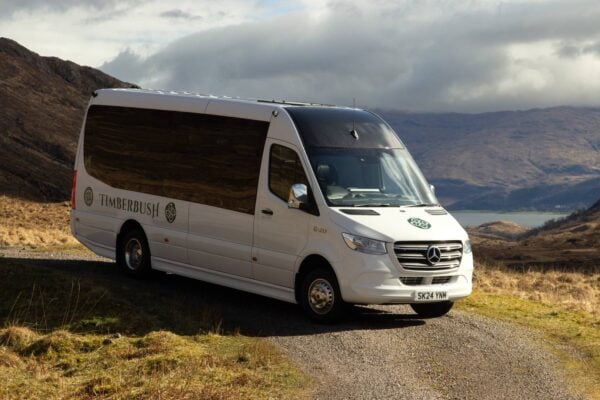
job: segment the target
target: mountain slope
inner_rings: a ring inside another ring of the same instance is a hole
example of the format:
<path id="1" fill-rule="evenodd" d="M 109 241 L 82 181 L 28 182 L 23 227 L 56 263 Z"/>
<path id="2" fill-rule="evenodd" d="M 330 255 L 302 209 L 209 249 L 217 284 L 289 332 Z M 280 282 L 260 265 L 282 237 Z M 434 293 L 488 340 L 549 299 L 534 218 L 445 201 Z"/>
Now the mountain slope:
<path id="1" fill-rule="evenodd" d="M 507 265 L 523 269 L 538 267 L 545 269 L 561 269 L 600 272 L 600 199 L 594 205 L 585 210 L 575 212 L 565 218 L 548 222 L 544 226 L 525 232 L 519 233 L 516 228 L 507 226 L 507 223 L 497 222 L 468 229 L 474 248 L 474 252 L 481 260 L 493 260 L 500 261 Z"/>
<path id="2" fill-rule="evenodd" d="M 575 212 L 563 219 L 549 222 L 539 228 L 529 231 L 525 236 L 530 240 L 558 241 L 563 240 L 567 243 L 574 244 L 582 244 L 589 247 L 595 247 L 600 253 L 600 199 L 596 203 L 586 210 Z"/>
<path id="3" fill-rule="evenodd" d="M 441 114 L 413 113 L 394 111 L 379 111 L 399 134 L 423 169 L 426 176 L 438 187 L 438 196 L 454 209 L 464 208 L 481 209 L 550 209 L 560 206 L 567 208 L 587 207 L 595 201 L 600 193 L 600 108 L 557 107 L 524 111 L 473 114 L 445 113 Z"/>
<path id="4" fill-rule="evenodd" d="M 52 57 L 42 57 L 28 50 L 10 39 L 0 38 L 0 193 L 37 200 L 66 200 L 69 195 L 72 164 L 85 108 L 90 95 L 96 89 L 106 87 L 132 87 L 132 85 L 120 81 L 90 67 L 83 67 L 71 62 Z"/>

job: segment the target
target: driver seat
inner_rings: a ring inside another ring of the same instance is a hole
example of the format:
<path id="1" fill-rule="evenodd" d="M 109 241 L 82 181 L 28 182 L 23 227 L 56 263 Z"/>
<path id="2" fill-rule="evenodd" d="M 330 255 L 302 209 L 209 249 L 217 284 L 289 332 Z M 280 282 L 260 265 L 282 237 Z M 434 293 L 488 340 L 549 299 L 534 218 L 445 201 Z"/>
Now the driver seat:
<path id="1" fill-rule="evenodd" d="M 338 174 L 335 166 L 326 164 L 318 164 L 316 170 L 316 175 L 319 185 L 323 191 L 330 198 L 341 198 L 350 193 L 342 187 L 337 185 L 338 183 Z"/>

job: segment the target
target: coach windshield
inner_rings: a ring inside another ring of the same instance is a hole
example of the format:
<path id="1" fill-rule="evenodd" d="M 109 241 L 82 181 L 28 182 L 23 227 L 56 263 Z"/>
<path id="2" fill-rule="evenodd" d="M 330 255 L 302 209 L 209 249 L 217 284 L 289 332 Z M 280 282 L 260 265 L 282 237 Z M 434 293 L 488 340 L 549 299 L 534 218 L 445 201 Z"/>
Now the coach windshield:
<path id="1" fill-rule="evenodd" d="M 320 188 L 329 206 L 358 207 L 362 206 L 381 207 L 419 206 L 437 204 L 436 199 L 422 173 L 396 134 L 381 118 L 370 112 L 350 109 L 337 109 L 305 107 L 297 107 L 287 109 L 294 121 L 301 137 Z"/>

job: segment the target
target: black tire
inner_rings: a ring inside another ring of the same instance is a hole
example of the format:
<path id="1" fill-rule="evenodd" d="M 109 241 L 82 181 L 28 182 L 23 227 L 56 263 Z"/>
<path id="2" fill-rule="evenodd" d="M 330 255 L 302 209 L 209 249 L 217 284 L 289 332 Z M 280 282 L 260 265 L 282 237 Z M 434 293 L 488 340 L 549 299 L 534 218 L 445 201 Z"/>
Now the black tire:
<path id="1" fill-rule="evenodd" d="M 332 323 L 340 321 L 344 316 L 348 305 L 343 301 L 336 276 L 329 268 L 320 267 L 310 271 L 303 277 L 300 289 L 299 301 L 301 306 L 307 315 L 316 322 L 323 323 Z"/>
<path id="2" fill-rule="evenodd" d="M 120 239 L 117 252 L 117 263 L 121 270 L 128 275 L 139 278 L 148 276 L 151 270 L 150 251 L 146 237 L 143 231 L 137 227 L 124 233 Z"/>
<path id="3" fill-rule="evenodd" d="M 443 302 L 425 303 L 420 303 L 410 304 L 411 308 L 422 318 L 435 318 L 443 316 L 447 314 L 452 308 L 454 304 L 452 301 L 447 301 Z"/>

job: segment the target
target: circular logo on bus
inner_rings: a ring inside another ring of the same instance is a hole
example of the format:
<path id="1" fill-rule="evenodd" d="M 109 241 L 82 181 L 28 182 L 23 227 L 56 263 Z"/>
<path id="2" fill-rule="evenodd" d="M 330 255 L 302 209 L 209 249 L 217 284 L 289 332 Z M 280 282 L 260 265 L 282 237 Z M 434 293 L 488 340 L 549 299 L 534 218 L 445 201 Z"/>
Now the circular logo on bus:
<path id="1" fill-rule="evenodd" d="M 414 218 L 409 218 L 408 221 L 410 224 L 418 228 L 423 229 L 429 229 L 431 228 L 431 224 L 428 222 L 419 218 L 418 218 L 412 217 Z"/>
<path id="2" fill-rule="evenodd" d="M 173 223 L 175 221 L 176 217 L 176 208 L 175 203 L 171 202 L 166 205 L 165 210 L 165 215 L 166 219 L 169 223 Z"/>
<path id="3" fill-rule="evenodd" d="M 90 206 L 93 204 L 93 191 L 91 187 L 87 187 L 84 192 L 84 194 L 83 196 L 85 205 L 89 207 Z"/>

